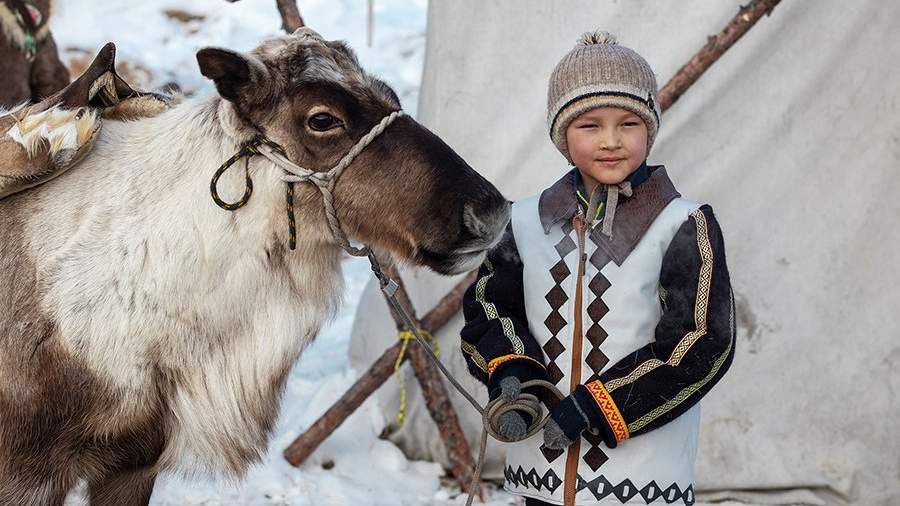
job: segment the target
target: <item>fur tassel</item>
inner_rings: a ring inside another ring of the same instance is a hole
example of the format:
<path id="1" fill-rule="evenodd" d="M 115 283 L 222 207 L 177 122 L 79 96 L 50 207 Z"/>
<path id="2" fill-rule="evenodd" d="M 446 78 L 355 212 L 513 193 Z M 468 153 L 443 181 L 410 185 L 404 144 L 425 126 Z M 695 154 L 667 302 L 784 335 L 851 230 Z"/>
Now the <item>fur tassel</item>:
<path id="1" fill-rule="evenodd" d="M 599 29 L 592 32 L 585 32 L 578 41 L 578 45 L 608 44 L 615 45 L 617 44 L 617 40 L 616 36 L 606 31 L 600 30 Z"/>

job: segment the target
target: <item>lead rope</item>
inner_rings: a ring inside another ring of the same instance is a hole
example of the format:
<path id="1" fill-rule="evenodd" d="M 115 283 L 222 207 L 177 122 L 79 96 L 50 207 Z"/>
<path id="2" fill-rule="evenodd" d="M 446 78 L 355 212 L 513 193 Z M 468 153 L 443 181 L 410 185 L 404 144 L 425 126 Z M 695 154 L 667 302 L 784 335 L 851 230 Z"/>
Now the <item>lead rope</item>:
<path id="1" fill-rule="evenodd" d="M 516 400 L 509 401 L 499 397 L 482 406 L 459 382 L 438 358 L 409 314 L 396 297 L 399 285 L 384 273 L 373 251 L 366 244 L 358 248 L 351 245 L 340 225 L 334 208 L 333 191 L 337 179 L 358 154 L 389 126 L 396 119 L 405 114 L 398 110 L 386 116 L 355 144 L 345 156 L 331 169 L 326 172 L 316 172 L 297 165 L 286 158 L 284 149 L 262 135 L 243 145 L 237 153 L 219 167 L 212 178 L 210 190 L 215 203 L 224 209 L 231 211 L 237 210 L 248 202 L 252 194 L 253 187 L 249 172 L 249 159 L 256 154 L 261 154 L 286 172 L 281 178 L 287 185 L 288 220 L 290 229 L 291 249 L 295 247 L 295 237 L 293 207 L 293 183 L 308 182 L 314 184 L 322 194 L 326 217 L 333 236 L 342 249 L 352 256 L 368 258 L 371 268 L 390 304 L 401 318 L 403 326 L 411 332 L 428 357 L 454 387 L 482 417 L 483 430 L 475 468 L 469 490 L 466 506 L 471 506 L 479 483 L 483 467 L 488 435 L 501 442 L 509 443 L 527 439 L 543 429 L 549 418 L 549 414 L 541 419 L 542 409 L 540 400 L 533 394 L 523 392 Z M 240 200 L 234 203 L 226 203 L 218 196 L 217 183 L 222 174 L 241 158 L 246 158 L 245 169 L 245 191 Z M 513 440 L 501 435 L 497 426 L 501 415 L 512 410 L 521 411 L 531 416 L 532 425 L 522 438 Z M 544 387 L 560 400 L 565 397 L 551 382 L 543 380 L 532 380 L 522 383 L 523 390 L 532 387 Z"/>

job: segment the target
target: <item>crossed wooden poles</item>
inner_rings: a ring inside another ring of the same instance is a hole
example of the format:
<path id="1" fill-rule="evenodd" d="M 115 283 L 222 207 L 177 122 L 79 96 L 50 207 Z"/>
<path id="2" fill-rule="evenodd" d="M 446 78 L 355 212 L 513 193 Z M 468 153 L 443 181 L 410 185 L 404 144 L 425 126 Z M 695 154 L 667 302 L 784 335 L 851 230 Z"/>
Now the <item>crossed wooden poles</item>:
<path id="1" fill-rule="evenodd" d="M 460 483 L 462 490 L 468 490 L 473 478 L 471 452 L 438 370 L 429 362 L 424 351 L 417 346 L 411 346 L 401 360 L 409 358 L 424 395 L 429 413 L 437 425 L 442 439 L 448 452 L 452 473 Z M 284 451 L 285 460 L 297 467 L 351 414 L 379 387 L 391 376 L 403 344 L 398 339 L 398 343 L 388 348 L 346 393 Z M 705 46 L 692 57 L 660 91 L 659 100 L 662 111 L 666 110 L 717 60 L 764 15 L 768 15 L 781 0 L 751 0 L 747 5 L 741 6 L 739 12 L 718 35 L 709 37 Z M 384 273 L 399 283 L 398 298 L 420 328 L 434 334 L 441 328 L 459 311 L 464 291 L 475 281 L 476 272 L 471 272 L 464 278 L 430 311 L 420 321 L 416 315 L 396 267 L 385 261 Z M 410 331 L 394 311 L 388 304 L 399 332 Z"/>

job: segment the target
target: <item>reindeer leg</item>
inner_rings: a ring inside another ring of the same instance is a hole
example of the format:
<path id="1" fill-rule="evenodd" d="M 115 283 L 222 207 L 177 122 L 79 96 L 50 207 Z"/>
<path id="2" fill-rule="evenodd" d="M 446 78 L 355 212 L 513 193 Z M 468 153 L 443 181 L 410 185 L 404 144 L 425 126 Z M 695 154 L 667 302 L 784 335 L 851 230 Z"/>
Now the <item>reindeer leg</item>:
<path id="1" fill-rule="evenodd" d="M 59 481 L 42 479 L 36 476 L 23 476 L 21 472 L 16 473 L 6 469 L 0 469 L 0 504 L 5 505 L 38 506 L 63 506 L 68 489 L 68 484 Z"/>
<path id="2" fill-rule="evenodd" d="M 140 470 L 123 472 L 107 476 L 98 480 L 88 483 L 90 506 L 145 506 L 149 504 L 155 480 L 157 475 L 146 468 Z"/>

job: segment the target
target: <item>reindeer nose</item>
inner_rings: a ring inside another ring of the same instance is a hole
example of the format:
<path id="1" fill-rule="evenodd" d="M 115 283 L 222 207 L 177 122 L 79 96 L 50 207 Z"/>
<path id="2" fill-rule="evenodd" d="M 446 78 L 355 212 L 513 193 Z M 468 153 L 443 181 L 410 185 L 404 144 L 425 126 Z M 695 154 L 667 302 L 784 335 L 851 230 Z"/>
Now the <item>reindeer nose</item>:
<path id="1" fill-rule="evenodd" d="M 492 194 L 480 201 L 466 203 L 463 208 L 463 222 L 467 230 L 480 240 L 489 244 L 494 242 L 502 233 L 505 228 L 510 216 L 510 203 L 498 192 L 492 192 Z"/>

